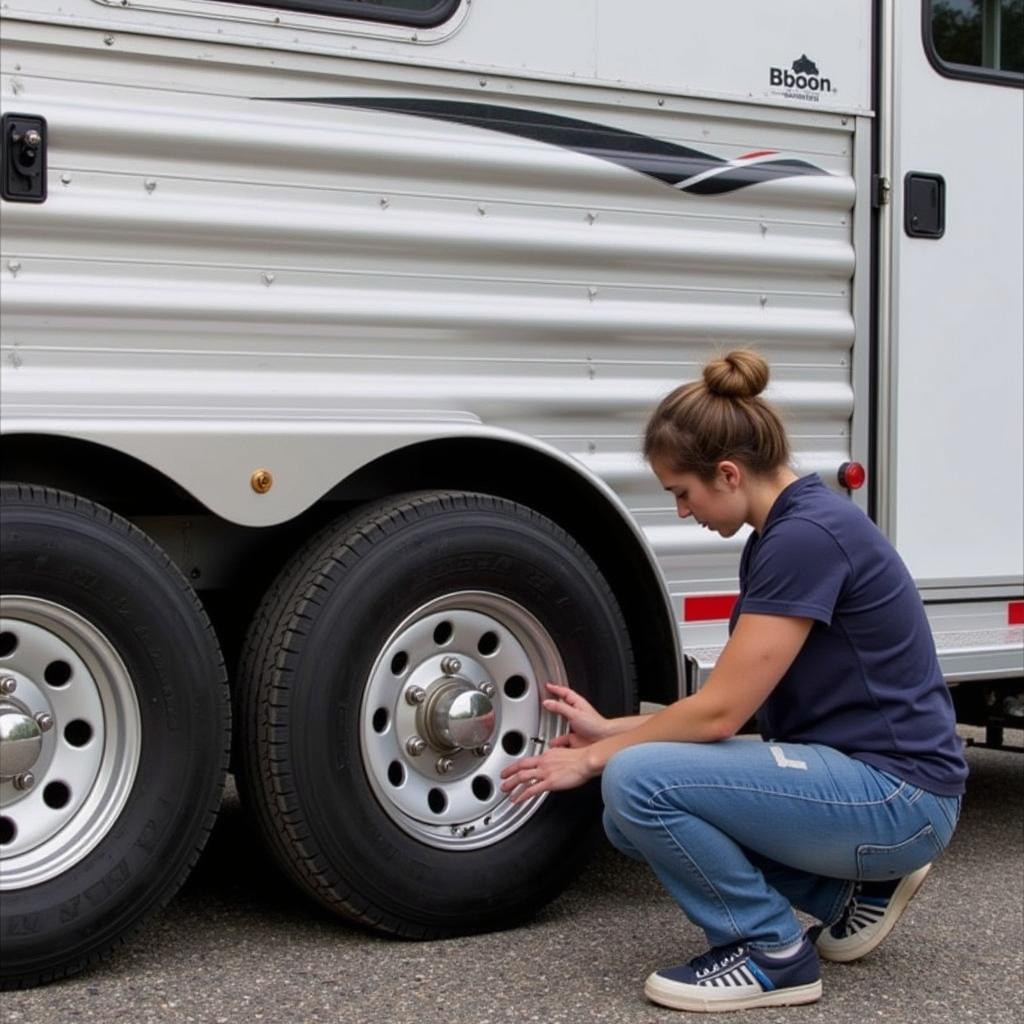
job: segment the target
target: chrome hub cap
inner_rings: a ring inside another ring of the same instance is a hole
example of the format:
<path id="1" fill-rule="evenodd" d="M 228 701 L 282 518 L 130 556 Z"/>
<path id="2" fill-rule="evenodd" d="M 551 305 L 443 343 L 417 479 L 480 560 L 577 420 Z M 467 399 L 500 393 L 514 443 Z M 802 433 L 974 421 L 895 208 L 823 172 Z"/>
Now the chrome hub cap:
<path id="1" fill-rule="evenodd" d="M 19 702 L 1 702 L 0 707 L 0 784 L 23 777 L 35 767 L 42 749 L 43 734 L 39 724 L 24 705 Z"/>
<path id="2" fill-rule="evenodd" d="M 453 751 L 483 745 L 493 734 L 496 721 L 496 712 L 490 699 L 466 680 L 438 684 L 425 704 L 421 713 L 422 731 L 429 744 L 438 750 Z"/>
<path id="3" fill-rule="evenodd" d="M 38 884 L 65 872 L 97 845 L 119 816 L 134 780 L 140 751 L 141 729 L 135 691 L 121 658 L 107 639 L 92 624 L 68 608 L 35 597 L 3 595 L 0 604 L 0 890 L 12 890 Z"/>
<path id="4" fill-rule="evenodd" d="M 566 730 L 562 721 L 542 708 L 544 682 L 566 683 L 565 669 L 551 636 L 531 613 L 506 597 L 486 592 L 466 591 L 436 599 L 415 610 L 389 637 L 370 671 L 361 712 L 361 750 L 374 793 L 391 820 L 408 833 L 433 847 L 468 849 L 491 845 L 517 829 L 538 809 L 544 797 L 513 807 L 500 789 L 500 770 L 522 757 L 542 751 L 554 736 Z"/>

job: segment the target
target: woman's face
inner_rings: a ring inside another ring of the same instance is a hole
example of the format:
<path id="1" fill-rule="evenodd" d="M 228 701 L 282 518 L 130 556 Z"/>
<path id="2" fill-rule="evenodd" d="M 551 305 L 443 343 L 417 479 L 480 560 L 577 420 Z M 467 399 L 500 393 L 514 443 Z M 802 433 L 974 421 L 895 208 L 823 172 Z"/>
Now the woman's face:
<path id="1" fill-rule="evenodd" d="M 707 483 L 694 473 L 676 470 L 663 460 L 654 457 L 649 464 L 664 488 L 675 496 L 677 513 L 682 520 L 692 516 L 700 525 L 725 537 L 732 537 L 746 522 L 747 505 L 740 483 L 740 471 L 734 463 L 724 462 L 719 464 L 715 477 Z"/>

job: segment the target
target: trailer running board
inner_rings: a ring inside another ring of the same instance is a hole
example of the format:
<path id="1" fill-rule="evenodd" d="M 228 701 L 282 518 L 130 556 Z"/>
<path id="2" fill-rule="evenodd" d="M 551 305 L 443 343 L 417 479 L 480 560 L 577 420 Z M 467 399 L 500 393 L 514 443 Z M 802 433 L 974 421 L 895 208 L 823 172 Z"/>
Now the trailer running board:
<path id="1" fill-rule="evenodd" d="M 948 683 L 1002 679 L 1024 676 L 1024 626 L 936 632 L 935 637 L 941 668 Z M 705 683 L 715 665 L 723 646 L 688 647 L 684 651 L 687 693 L 693 693 Z"/>

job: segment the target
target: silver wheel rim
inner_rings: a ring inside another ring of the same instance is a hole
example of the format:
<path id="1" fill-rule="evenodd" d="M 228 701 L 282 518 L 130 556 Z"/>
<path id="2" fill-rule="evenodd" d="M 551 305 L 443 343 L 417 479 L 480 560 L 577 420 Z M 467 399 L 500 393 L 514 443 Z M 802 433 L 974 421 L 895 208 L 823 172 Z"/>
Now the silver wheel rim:
<path id="1" fill-rule="evenodd" d="M 65 873 L 97 846 L 119 817 L 134 783 L 141 749 L 141 722 L 136 694 L 125 665 L 109 640 L 93 624 L 64 606 L 35 597 L 5 594 L 0 600 L 0 693 L 0 850 L 0 891 L 16 890 L 41 883 Z M 37 735 L 32 734 L 32 722 L 39 726 Z"/>
<path id="2" fill-rule="evenodd" d="M 566 730 L 563 720 L 542 708 L 544 682 L 566 683 L 565 669 L 555 643 L 540 622 L 522 606 L 496 593 L 466 590 L 440 597 L 417 608 L 390 635 L 370 670 L 360 714 L 362 757 L 373 792 L 390 819 L 408 834 L 430 846 L 468 851 L 492 845 L 521 828 L 545 801 L 547 795 L 513 806 L 500 788 L 500 770 L 522 757 L 544 750 L 553 737 Z M 473 735 L 474 746 L 458 746 L 451 734 Z"/>

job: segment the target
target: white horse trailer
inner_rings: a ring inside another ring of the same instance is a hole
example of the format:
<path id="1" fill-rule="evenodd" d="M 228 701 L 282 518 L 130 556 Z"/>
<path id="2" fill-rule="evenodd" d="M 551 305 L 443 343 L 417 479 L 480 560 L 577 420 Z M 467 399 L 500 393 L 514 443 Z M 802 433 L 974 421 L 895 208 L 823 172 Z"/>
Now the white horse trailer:
<path id="1" fill-rule="evenodd" d="M 59 978 L 104 956 L 181 885 L 213 824 L 230 755 L 242 797 L 287 875 L 335 912 L 389 933 L 423 938 L 510 924 L 558 893 L 595 839 L 595 788 L 510 807 L 499 791 L 500 769 L 560 729 L 538 702 L 544 681 L 568 680 L 610 715 L 692 691 L 723 645 L 743 536 L 725 541 L 680 521 L 637 453 L 643 420 L 658 398 L 727 346 L 756 345 L 774 367 L 769 397 L 787 417 L 798 467 L 849 493 L 893 538 L 919 584 L 963 718 L 1000 728 L 1021 723 L 1022 627 L 1022 57 L 1020 0 L 716 2 L 584 0 L 4 0 L 2 41 L 3 533 L 0 644 L 0 875 L 4 985 Z"/>

